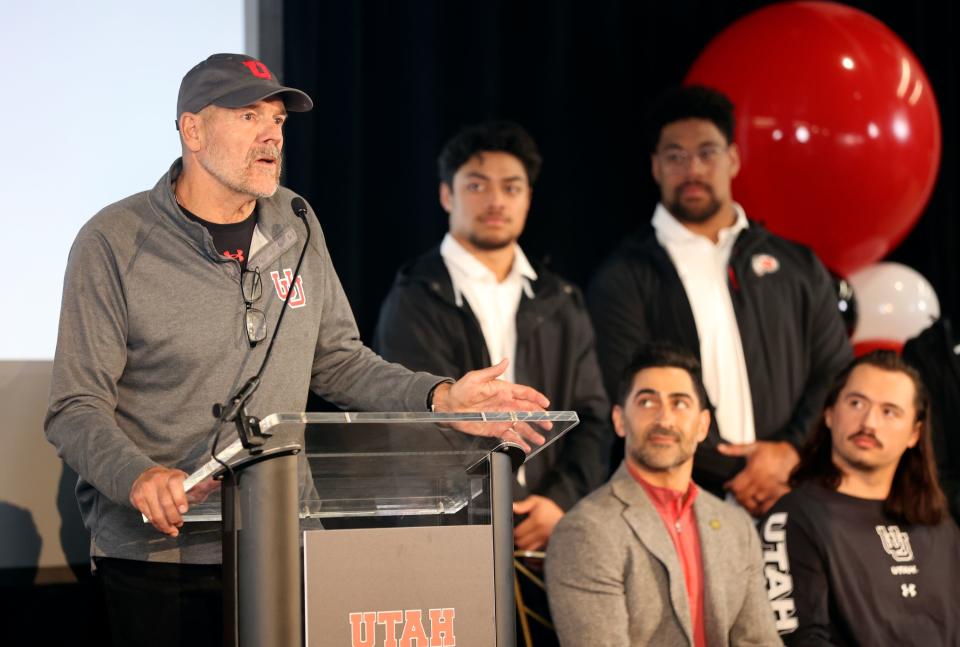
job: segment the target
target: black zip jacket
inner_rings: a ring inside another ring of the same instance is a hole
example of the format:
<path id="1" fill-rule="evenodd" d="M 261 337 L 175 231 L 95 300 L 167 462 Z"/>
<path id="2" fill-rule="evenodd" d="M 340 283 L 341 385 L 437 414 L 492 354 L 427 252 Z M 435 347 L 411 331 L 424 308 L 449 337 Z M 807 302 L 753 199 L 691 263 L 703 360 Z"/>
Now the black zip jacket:
<path id="1" fill-rule="evenodd" d="M 953 517 L 960 523 L 960 359 L 954 349 L 960 341 L 955 337 L 949 319 L 941 318 L 914 338 L 907 341 L 903 350 L 903 358 L 918 369 L 931 396 L 932 438 L 941 487 L 947 497 Z"/>
<path id="2" fill-rule="evenodd" d="M 537 266 L 538 280 L 532 283 L 534 298 L 522 295 L 517 314 L 516 382 L 538 389 L 550 399 L 552 410 L 574 410 L 579 414 L 580 424 L 526 465 L 527 492 L 514 492 L 517 500 L 529 493 L 548 497 L 565 511 L 607 479 L 613 433 L 609 425 L 609 404 L 603 388 L 595 352 L 593 332 L 580 290 L 555 275 Z M 440 374 L 458 377 L 469 371 L 492 365 L 479 323 L 466 300 L 460 308 L 456 305 L 452 281 L 437 247 L 402 267 L 382 307 L 372 346 L 385 358 L 413 369 L 431 367 Z"/>
<path id="3" fill-rule="evenodd" d="M 852 352 L 837 305 L 837 298 L 829 274 L 810 249 L 773 235 L 754 222 L 735 241 L 728 267 L 728 285 L 741 338 L 752 398 L 757 440 L 787 441 L 799 449 L 820 414 L 833 377 L 852 359 Z M 649 341 L 669 341 L 687 349 L 700 358 L 700 344 L 692 310 L 682 283 L 667 251 L 659 243 L 651 226 L 627 239 L 596 273 L 588 290 L 588 303 L 596 331 L 598 355 L 608 393 L 614 400 L 623 369 L 639 345 Z M 715 450 L 720 438 L 714 421 L 706 441 L 699 446 L 694 466 L 694 481 L 715 493 L 722 493 L 722 484 L 743 468 L 743 460 L 724 457 Z M 776 260 L 778 268 L 757 267 L 766 255 Z"/>

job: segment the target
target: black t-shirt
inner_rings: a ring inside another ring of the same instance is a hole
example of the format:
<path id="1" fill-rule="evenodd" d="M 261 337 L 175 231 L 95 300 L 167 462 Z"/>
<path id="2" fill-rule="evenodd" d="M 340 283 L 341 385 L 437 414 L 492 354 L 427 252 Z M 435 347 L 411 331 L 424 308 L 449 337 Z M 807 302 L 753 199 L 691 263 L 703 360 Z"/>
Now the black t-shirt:
<path id="1" fill-rule="evenodd" d="M 242 269 L 245 269 L 254 230 L 257 220 L 257 209 L 255 208 L 247 218 L 237 223 L 222 224 L 206 221 L 181 206 L 182 212 L 190 219 L 206 227 L 213 239 L 214 245 L 218 252 L 227 258 L 238 261 Z"/>
<path id="2" fill-rule="evenodd" d="M 882 501 L 859 499 L 808 482 L 783 497 L 760 523 L 769 595 L 779 630 L 786 645 L 820 645 L 907 646 L 960 645 L 960 532 L 951 518 L 936 526 L 907 525 L 884 514 Z"/>

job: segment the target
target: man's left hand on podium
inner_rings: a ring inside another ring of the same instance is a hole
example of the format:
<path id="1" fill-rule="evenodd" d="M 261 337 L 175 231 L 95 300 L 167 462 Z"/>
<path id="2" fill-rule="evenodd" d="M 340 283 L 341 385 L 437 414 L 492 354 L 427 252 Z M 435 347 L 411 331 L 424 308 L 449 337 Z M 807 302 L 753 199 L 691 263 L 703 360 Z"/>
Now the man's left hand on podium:
<path id="1" fill-rule="evenodd" d="M 515 384 L 498 379 L 506 369 L 508 360 L 504 359 L 498 364 L 487 368 L 469 372 L 453 384 L 444 383 L 437 386 L 433 396 L 433 410 L 437 412 L 545 411 L 550 402 L 545 396 L 531 387 Z M 451 425 L 459 431 L 478 436 L 496 436 L 508 441 L 516 442 L 530 452 L 530 443 L 541 445 L 546 439 L 530 424 L 505 422 L 500 424 L 480 423 L 458 423 Z M 551 427 L 550 423 L 541 423 L 547 430 Z"/>

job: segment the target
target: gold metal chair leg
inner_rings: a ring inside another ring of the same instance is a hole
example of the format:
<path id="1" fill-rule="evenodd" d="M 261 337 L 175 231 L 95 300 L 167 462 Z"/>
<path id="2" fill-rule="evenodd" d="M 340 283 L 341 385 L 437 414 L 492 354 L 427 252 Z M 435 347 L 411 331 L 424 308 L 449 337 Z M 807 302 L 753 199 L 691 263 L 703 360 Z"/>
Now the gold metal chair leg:
<path id="1" fill-rule="evenodd" d="M 518 577 L 515 569 L 514 576 L 514 587 L 515 591 L 516 607 L 524 639 L 525 647 L 533 647 L 532 636 L 530 630 L 528 618 L 529 611 L 524 604 Z M 518 563 L 515 560 L 515 565 Z"/>

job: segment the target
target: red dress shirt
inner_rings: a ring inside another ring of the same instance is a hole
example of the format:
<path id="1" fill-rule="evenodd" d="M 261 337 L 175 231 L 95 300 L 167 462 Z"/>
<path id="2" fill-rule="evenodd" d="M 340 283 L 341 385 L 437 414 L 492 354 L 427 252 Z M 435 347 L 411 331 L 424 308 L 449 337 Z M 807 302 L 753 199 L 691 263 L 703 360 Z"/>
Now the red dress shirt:
<path id="1" fill-rule="evenodd" d="M 655 486 L 645 481 L 636 468 L 627 461 L 628 470 L 635 480 L 641 485 L 663 521 L 676 550 L 684 573 L 693 630 L 695 647 L 706 647 L 703 600 L 704 596 L 701 546 L 693 508 L 693 504 L 699 491 L 696 485 L 691 481 L 686 493 Z"/>

